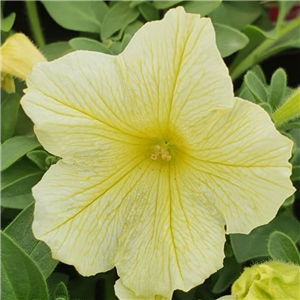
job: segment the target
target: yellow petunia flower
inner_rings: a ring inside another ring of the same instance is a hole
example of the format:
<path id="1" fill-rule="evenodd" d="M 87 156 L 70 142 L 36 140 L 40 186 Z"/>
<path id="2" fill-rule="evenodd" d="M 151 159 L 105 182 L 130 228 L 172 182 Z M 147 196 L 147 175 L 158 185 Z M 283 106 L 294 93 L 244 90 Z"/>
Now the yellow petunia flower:
<path id="1" fill-rule="evenodd" d="M 13 93 L 15 89 L 13 78 L 14 76 L 24 81 L 32 70 L 33 65 L 38 62 L 47 61 L 44 57 L 25 35 L 20 33 L 16 33 L 8 38 L 5 42 L 1 47 L 1 88 L 9 93 Z"/>
<path id="2" fill-rule="evenodd" d="M 146 299 L 171 298 L 173 291 L 177 289 L 186 291 L 201 283 L 210 275 L 222 267 L 225 233 L 249 233 L 252 229 L 273 219 L 283 201 L 295 191 L 290 181 L 291 166 L 288 162 L 293 143 L 276 130 L 268 114 L 259 106 L 234 97 L 232 84 L 226 67 L 217 49 L 214 30 L 210 20 L 194 14 L 188 14 L 181 7 L 169 11 L 162 20 L 146 24 L 138 31 L 122 54 L 115 56 L 85 51 L 77 51 L 50 63 L 37 63 L 27 80 L 28 88 L 21 104 L 35 124 L 36 135 L 46 150 L 63 158 L 47 171 L 40 183 L 32 189 L 36 201 L 33 226 L 35 236 L 49 245 L 54 258 L 75 266 L 80 273 L 87 276 L 106 271 L 116 266 L 124 288 L 116 287 L 120 299 L 128 299 L 124 291 Z"/>

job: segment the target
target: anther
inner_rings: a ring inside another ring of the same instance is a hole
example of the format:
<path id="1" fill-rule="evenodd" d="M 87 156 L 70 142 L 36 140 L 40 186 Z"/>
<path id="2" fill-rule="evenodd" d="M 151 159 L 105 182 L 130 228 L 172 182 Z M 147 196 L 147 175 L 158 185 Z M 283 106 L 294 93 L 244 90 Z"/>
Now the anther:
<path id="1" fill-rule="evenodd" d="M 171 160 L 171 156 L 167 149 L 164 147 L 159 145 L 155 145 L 153 153 L 150 156 L 150 157 L 152 160 L 156 160 L 160 157 L 161 159 L 165 161 L 169 161 Z"/>
<path id="2" fill-rule="evenodd" d="M 157 160 L 158 156 L 153 153 L 152 153 L 150 157 L 152 160 Z"/>

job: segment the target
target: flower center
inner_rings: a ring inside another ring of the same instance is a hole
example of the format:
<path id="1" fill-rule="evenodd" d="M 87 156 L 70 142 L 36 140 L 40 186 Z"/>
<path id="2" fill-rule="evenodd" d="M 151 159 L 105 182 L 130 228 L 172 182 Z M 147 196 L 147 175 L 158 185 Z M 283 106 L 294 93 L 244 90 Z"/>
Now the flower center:
<path id="1" fill-rule="evenodd" d="M 154 149 L 151 155 L 150 156 L 151 159 L 154 160 L 162 159 L 164 161 L 170 161 L 172 157 L 171 156 L 168 150 L 168 143 L 166 142 L 162 145 L 155 145 Z"/>

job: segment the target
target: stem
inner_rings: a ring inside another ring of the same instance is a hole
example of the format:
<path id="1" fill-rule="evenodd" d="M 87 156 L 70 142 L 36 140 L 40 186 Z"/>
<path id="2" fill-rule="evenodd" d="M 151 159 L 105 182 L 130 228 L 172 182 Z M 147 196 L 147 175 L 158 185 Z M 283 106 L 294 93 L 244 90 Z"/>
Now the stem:
<path id="1" fill-rule="evenodd" d="M 279 32 L 276 40 L 267 39 L 251 53 L 239 64 L 238 64 L 236 68 L 232 68 L 230 71 L 232 79 L 233 81 L 237 78 L 253 65 L 256 64 L 264 59 L 268 58 L 269 55 L 267 54 L 263 56 L 262 54 L 267 50 L 271 48 L 272 46 L 278 42 L 278 40 L 288 34 L 297 27 L 300 26 L 300 18 L 298 18 L 292 22 L 285 27 L 284 26 L 280 32 Z"/>
<path id="2" fill-rule="evenodd" d="M 41 26 L 38 14 L 36 3 L 36 1 L 25 1 L 26 8 L 28 15 L 30 26 L 33 36 L 35 42 L 38 47 L 42 47 L 45 46 L 45 40 L 43 35 Z"/>

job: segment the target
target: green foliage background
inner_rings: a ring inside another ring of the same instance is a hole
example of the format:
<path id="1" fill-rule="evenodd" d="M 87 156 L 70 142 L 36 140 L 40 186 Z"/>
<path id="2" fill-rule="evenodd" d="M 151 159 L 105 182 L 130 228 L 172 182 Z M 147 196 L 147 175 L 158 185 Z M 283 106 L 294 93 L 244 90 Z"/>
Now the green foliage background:
<path id="1" fill-rule="evenodd" d="M 187 12 L 196 13 L 210 17 L 215 28 L 217 44 L 221 54 L 229 66 L 231 76 L 234 81 L 244 75 L 242 83 L 236 90 L 236 95 L 260 105 L 271 115 L 291 94 L 293 90 L 288 84 L 286 72 L 281 68 L 276 71 L 268 83 L 263 71 L 257 64 L 289 48 L 300 49 L 300 16 L 286 24 L 285 18 L 290 9 L 294 5 L 294 1 L 274 3 L 279 7 L 279 15 L 276 24 L 272 24 L 269 20 L 265 4 L 258 1 L 134 1 L 121 1 L 41 1 L 51 18 L 60 26 L 77 34 L 70 41 L 58 40 L 54 43 L 46 44 L 35 1 L 18 3 L 26 8 L 33 39 L 48 60 L 53 60 L 75 50 L 90 50 L 116 55 L 123 51 L 137 30 L 147 21 L 159 20 L 169 8 L 181 5 Z M 1 214 L 2 218 L 1 249 L 2 297 L 7 300 L 48 299 L 62 300 L 73 299 L 92 300 L 96 299 L 111 300 L 115 299 L 113 286 L 117 276 L 115 270 L 91 277 L 82 277 L 71 267 L 52 259 L 50 249 L 42 242 L 35 239 L 31 230 L 34 201 L 30 190 L 41 178 L 47 169 L 60 159 L 44 150 L 37 140 L 33 132 L 33 125 L 20 106 L 20 101 L 25 83 L 15 80 L 17 92 L 13 94 L 1 93 Z M 295 208 L 299 200 L 298 192 L 284 203 L 275 219 L 268 224 L 255 229 L 249 235 L 235 234 L 228 236 L 225 246 L 226 257 L 223 268 L 209 278 L 201 285 L 186 293 L 176 291 L 173 300 L 215 299 L 230 292 L 230 286 L 239 276 L 245 266 L 271 259 L 281 260 L 300 264 L 299 252 L 300 224 L 295 215 Z M 293 168 L 292 181 L 298 188 L 300 177 L 300 123 L 298 118 L 280 125 L 278 129 L 294 141 L 295 145 L 292 160 Z M 1 17 L 2 42 L 14 32 L 15 13 L 3 17 L 2 10 Z M 6 4 L 2 0 L 1 8 Z"/>

